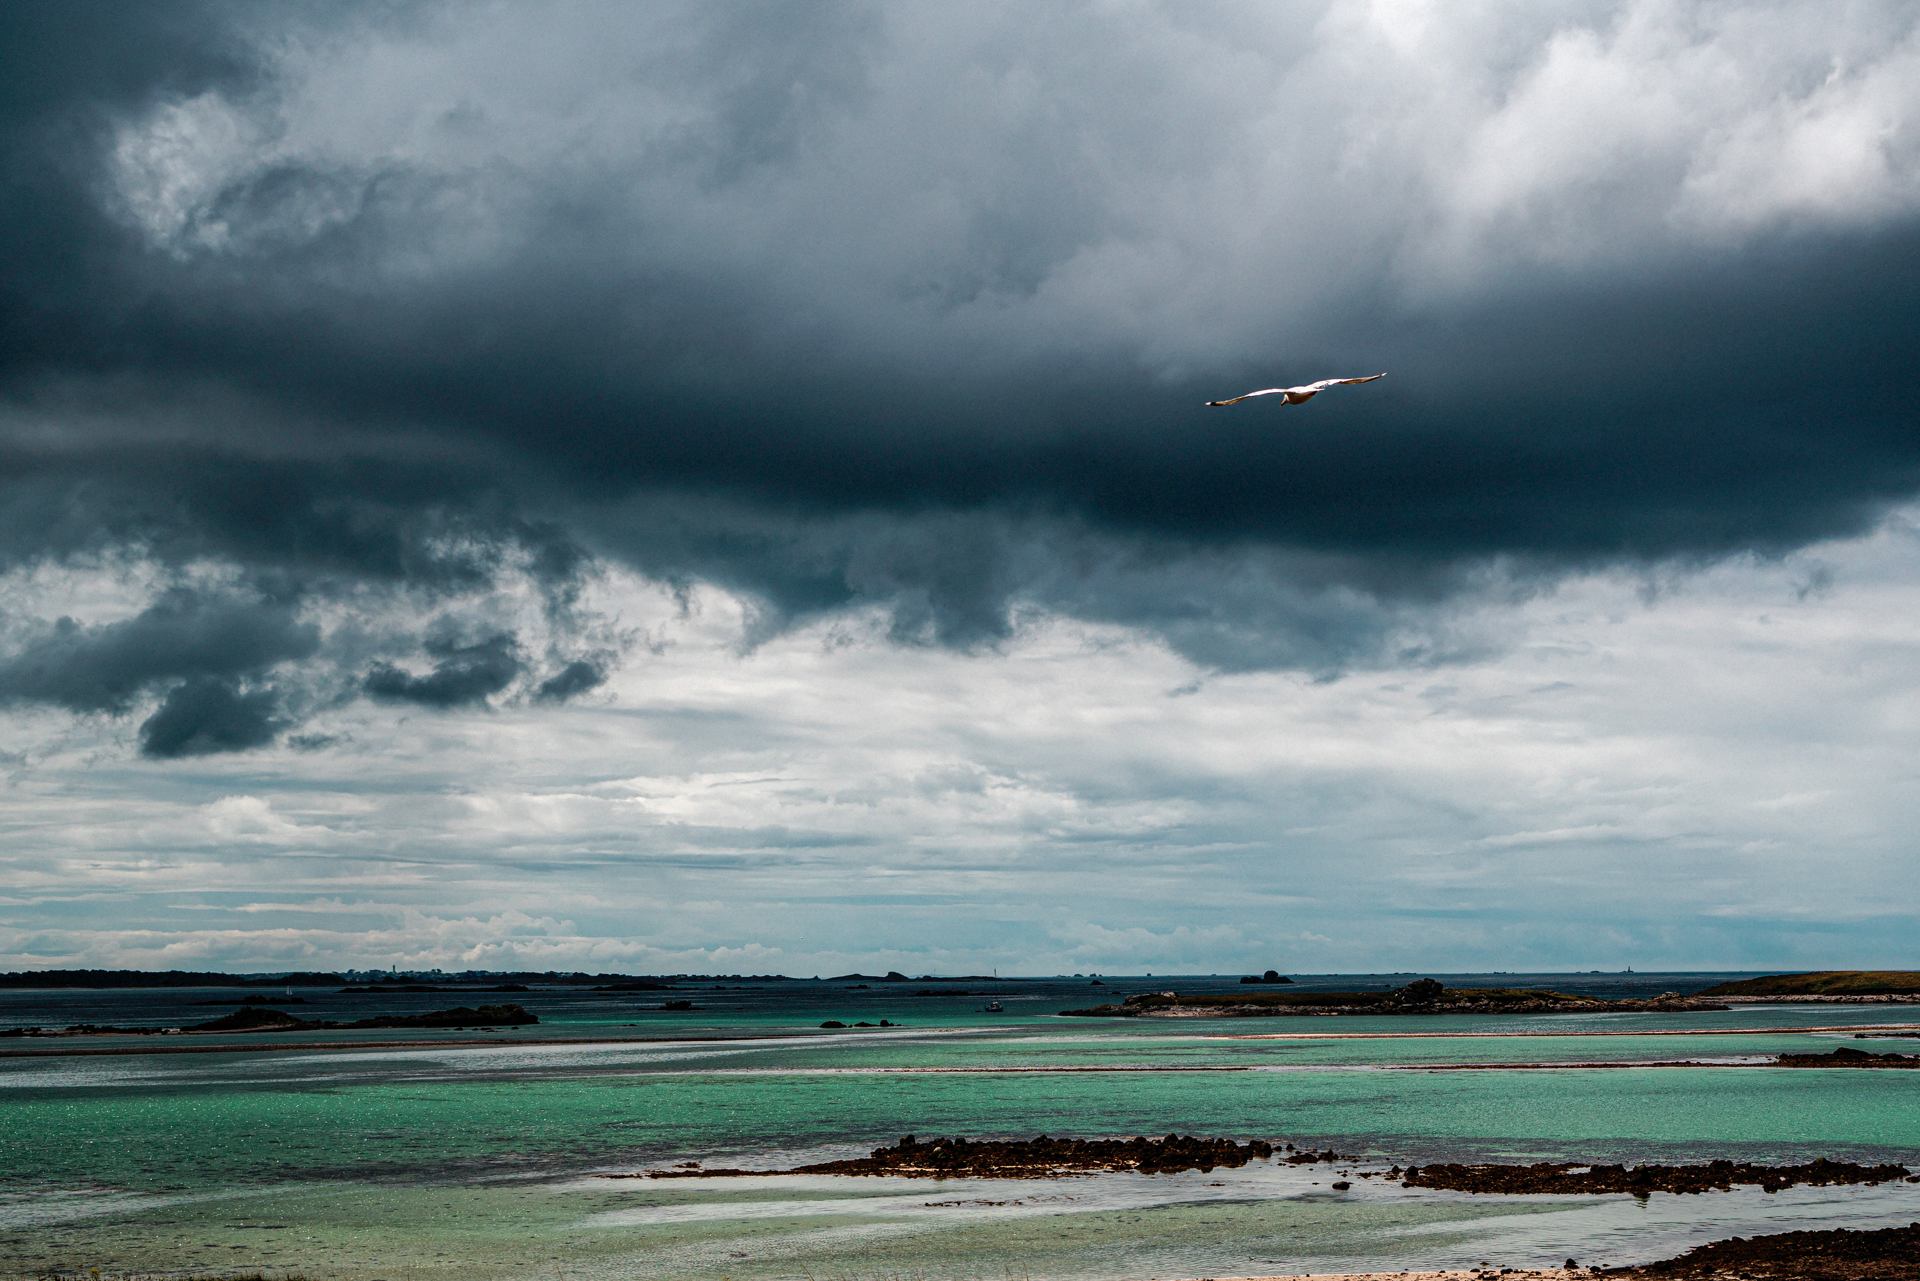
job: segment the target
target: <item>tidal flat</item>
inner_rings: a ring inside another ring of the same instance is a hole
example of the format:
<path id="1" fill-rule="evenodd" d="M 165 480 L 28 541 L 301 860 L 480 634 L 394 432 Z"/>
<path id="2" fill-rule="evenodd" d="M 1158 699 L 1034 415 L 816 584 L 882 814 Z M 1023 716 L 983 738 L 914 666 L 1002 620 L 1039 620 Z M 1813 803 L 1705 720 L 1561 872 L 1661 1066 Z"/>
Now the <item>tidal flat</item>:
<path id="1" fill-rule="evenodd" d="M 328 1033 L 283 1033 L 164 1054 L 181 1037 L 67 1038 L 60 1046 L 114 1052 L 0 1057 L 0 1275 L 252 1272 L 350 1278 L 684 1277 L 1151 1278 L 1450 1268 L 1641 1263 L 1728 1236 L 1806 1228 L 1902 1226 L 1920 1218 L 1920 1184 L 1734 1189 L 1693 1195 L 1491 1195 L 1413 1187 L 1357 1171 L 1436 1162 L 1920 1162 L 1920 1075 L 1765 1064 L 1774 1055 L 1830 1052 L 1871 1028 L 1875 1052 L 1920 1052 L 1920 1031 L 1887 1006 L 1740 1006 L 1730 1011 L 1352 1018 L 1248 1036 L 1245 1021 L 1064 1019 L 1057 1012 L 1088 1003 L 1088 979 L 976 981 L 965 994 L 836 982 L 685 983 L 669 993 L 532 990 L 514 995 L 540 1022 L 485 1036 L 372 1031 L 352 1049 L 325 1049 Z M 1256 1160 L 1238 1168 L 1051 1178 L 916 1179 L 798 1174 L 644 1180 L 606 1178 L 687 1163 L 767 1171 L 860 1156 L 907 1136 L 1110 1138 L 1174 1133 L 1336 1150 L 1338 1165 Z M 0 1027 L 84 1022 L 179 1025 L 221 993 L 188 991 L 0 994 Z M 450 1004 L 442 994 L 307 992 L 302 1018 L 342 1021 L 423 1013 Z M 1551 976 L 1550 986 L 1624 997 L 1704 987 L 1724 975 Z M 1154 990 L 1174 981 L 1108 977 L 1095 995 Z M 1324 987 L 1402 979 L 1328 975 Z M 822 1021 L 899 1025 L 822 1031 Z M 1182 990 L 1237 982 L 1182 977 Z"/>

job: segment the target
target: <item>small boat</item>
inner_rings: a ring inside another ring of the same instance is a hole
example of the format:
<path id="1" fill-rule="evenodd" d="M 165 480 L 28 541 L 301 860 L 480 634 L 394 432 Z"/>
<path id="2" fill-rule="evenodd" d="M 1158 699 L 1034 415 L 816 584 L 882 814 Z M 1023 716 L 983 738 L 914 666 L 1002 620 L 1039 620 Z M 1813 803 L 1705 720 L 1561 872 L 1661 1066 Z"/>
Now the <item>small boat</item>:
<path id="1" fill-rule="evenodd" d="M 983 1008 L 983 1012 L 996 1013 L 1004 1012 L 1004 1005 L 998 1000 L 990 1000 Z"/>

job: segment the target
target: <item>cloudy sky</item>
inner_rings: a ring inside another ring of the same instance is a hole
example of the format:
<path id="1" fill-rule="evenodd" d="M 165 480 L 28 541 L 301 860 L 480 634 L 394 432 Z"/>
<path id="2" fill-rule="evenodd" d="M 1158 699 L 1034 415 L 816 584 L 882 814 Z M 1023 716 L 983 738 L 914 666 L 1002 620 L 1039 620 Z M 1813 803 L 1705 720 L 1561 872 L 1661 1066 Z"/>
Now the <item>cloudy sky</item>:
<path id="1" fill-rule="evenodd" d="M 1920 910 L 1920 11 L 1908 3 L 1420 3 L 126 5 L 23 0 L 0 17 L 0 947 L 0 968 L 421 966 L 723 972 L 1792 967 L 1911 963 Z M 1391 377 L 1292 408 L 1200 404 L 1260 386 L 1384 370 Z"/>

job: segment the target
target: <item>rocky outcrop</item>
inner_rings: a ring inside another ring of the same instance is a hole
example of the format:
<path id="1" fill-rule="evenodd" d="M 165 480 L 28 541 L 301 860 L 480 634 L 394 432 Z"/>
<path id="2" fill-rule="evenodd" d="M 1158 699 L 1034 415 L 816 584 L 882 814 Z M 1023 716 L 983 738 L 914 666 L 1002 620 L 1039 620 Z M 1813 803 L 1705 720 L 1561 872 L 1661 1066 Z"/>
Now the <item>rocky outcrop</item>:
<path id="1" fill-rule="evenodd" d="M 818 1163 L 782 1170 L 699 1169 L 691 1163 L 630 1177 L 667 1178 L 791 1174 L 824 1174 L 926 1178 L 1045 1178 L 1087 1173 L 1125 1171 L 1153 1174 L 1235 1168 L 1275 1156 L 1275 1145 L 1260 1139 L 1238 1144 L 1235 1140 L 1170 1134 L 1162 1138 L 1083 1139 L 1042 1136 L 1023 1140 L 975 1140 L 945 1137 L 922 1141 L 910 1134 L 891 1147 L 876 1148 L 866 1157 Z M 1331 1152 L 1296 1154 L 1288 1160 L 1309 1162 L 1335 1159 Z"/>
<path id="2" fill-rule="evenodd" d="M 250 1006 L 217 1018 L 181 1030 L 195 1032 L 243 1032 L 302 1030 L 315 1025 L 282 1010 Z"/>
<path id="3" fill-rule="evenodd" d="M 1242 1144 L 1229 1139 L 1169 1135 L 1162 1138 L 1099 1139 L 1052 1138 L 1044 1135 L 1028 1140 L 979 1140 L 939 1138 L 923 1142 L 909 1134 L 893 1147 L 879 1148 L 866 1157 L 800 1167 L 800 1172 L 925 1177 L 1027 1177 L 1067 1172 L 1131 1170 L 1149 1174 L 1237 1167 L 1273 1156 L 1272 1144 L 1257 1140 Z"/>
<path id="4" fill-rule="evenodd" d="M 1606 1270 L 1602 1275 L 1632 1281 L 1912 1281 L 1920 1272 L 1920 1222 L 1903 1227 L 1872 1230 L 1839 1229 L 1790 1232 L 1749 1238 L 1736 1237 L 1700 1246 L 1677 1258 L 1644 1265 Z"/>
<path id="5" fill-rule="evenodd" d="M 528 1025 L 538 1023 L 537 1017 L 518 1004 L 507 1003 L 470 1007 L 461 1007 L 413 1015 L 390 1015 L 345 1022 L 319 1022 L 307 1025 L 318 1030 L 348 1029 L 480 1027 Z"/>
<path id="6" fill-rule="evenodd" d="M 1920 1069 L 1920 1056 L 1896 1053 L 1875 1053 L 1841 1046 L 1826 1054 L 1783 1054 L 1776 1057 L 1774 1066 L 1786 1067 L 1819 1068 Z"/>
<path id="7" fill-rule="evenodd" d="M 1888 1183 L 1908 1178 L 1911 1173 L 1906 1166 L 1891 1164 L 1871 1166 L 1822 1158 L 1805 1164 L 1772 1166 L 1722 1160 L 1696 1165 L 1581 1165 L 1569 1163 L 1538 1163 L 1529 1165 L 1440 1163 L 1407 1168 L 1401 1180 L 1405 1186 L 1483 1193 L 1518 1194 L 1586 1194 L 1623 1193 L 1642 1197 L 1658 1192 L 1689 1194 L 1729 1190 L 1736 1185 L 1755 1185 L 1770 1193 L 1800 1185 L 1820 1186 Z"/>

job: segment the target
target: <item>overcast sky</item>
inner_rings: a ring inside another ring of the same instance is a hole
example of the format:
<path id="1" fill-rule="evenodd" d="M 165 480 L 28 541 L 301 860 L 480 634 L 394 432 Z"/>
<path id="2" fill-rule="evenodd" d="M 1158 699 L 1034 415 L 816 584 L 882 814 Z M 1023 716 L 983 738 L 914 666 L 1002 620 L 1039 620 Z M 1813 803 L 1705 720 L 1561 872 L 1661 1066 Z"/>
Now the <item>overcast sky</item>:
<path id="1" fill-rule="evenodd" d="M 0 967 L 424 966 L 726 972 L 1789 967 L 1914 963 L 1920 870 L 1920 10 L 1907 3 L 672 4 L 142 5 L 24 0 L 0 11 Z M 1200 404 L 1257 387 L 1387 370 L 1300 407 Z"/>

